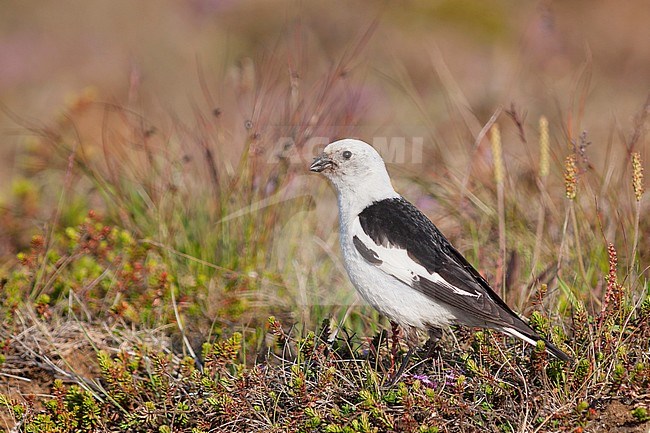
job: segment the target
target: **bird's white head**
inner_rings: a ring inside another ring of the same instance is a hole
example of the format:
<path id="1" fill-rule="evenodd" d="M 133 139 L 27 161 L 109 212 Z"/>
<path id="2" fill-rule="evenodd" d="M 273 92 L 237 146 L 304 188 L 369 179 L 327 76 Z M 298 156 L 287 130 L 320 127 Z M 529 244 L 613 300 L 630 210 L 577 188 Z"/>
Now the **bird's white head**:
<path id="1" fill-rule="evenodd" d="M 336 189 L 339 202 L 345 202 L 348 209 L 360 211 L 373 202 L 399 196 L 393 188 L 383 160 L 377 151 L 370 145 L 362 141 L 354 139 L 344 139 L 331 143 L 325 147 L 323 153 L 316 158 L 310 167 L 311 171 L 318 172 L 327 177 Z"/>

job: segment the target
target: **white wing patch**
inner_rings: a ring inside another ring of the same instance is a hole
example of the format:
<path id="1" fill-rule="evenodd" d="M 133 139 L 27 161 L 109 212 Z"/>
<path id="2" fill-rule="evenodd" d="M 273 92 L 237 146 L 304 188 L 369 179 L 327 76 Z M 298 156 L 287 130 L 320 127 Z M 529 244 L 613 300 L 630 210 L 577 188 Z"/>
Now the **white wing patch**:
<path id="1" fill-rule="evenodd" d="M 518 338 L 534 346 L 538 343 L 533 339 L 525 335 L 513 328 L 509 327 L 505 327 L 502 329 L 505 333 Z"/>
<path id="2" fill-rule="evenodd" d="M 426 279 L 434 283 L 445 287 L 451 290 L 458 295 L 476 298 L 480 298 L 482 293 L 472 293 L 461 289 L 451 284 L 447 281 L 439 274 L 435 272 L 431 273 L 423 266 L 416 262 L 408 256 L 408 252 L 404 249 L 390 244 L 386 247 L 377 244 L 366 234 L 361 226 L 358 216 L 354 221 L 351 228 L 351 236 L 357 236 L 364 245 L 375 253 L 381 262 L 377 267 L 386 273 L 409 285 L 422 278 Z"/>
<path id="3" fill-rule="evenodd" d="M 471 293 L 461 289 L 453 285 L 448 282 L 441 276 L 435 272 L 431 274 L 427 272 L 430 277 L 425 277 L 428 279 L 437 284 L 442 285 L 452 290 L 454 293 L 459 295 L 473 297 L 478 299 L 483 294 L 479 293 Z"/>

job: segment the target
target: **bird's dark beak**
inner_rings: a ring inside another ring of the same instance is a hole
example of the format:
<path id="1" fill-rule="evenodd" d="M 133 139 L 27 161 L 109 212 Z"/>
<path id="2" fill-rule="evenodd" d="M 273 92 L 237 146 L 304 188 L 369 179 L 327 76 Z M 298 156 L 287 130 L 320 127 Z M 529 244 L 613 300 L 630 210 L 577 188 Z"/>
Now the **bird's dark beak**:
<path id="1" fill-rule="evenodd" d="M 314 172 L 321 172 L 336 165 L 333 160 L 328 157 L 324 152 L 322 154 L 315 158 L 313 162 L 310 167 L 310 170 Z"/>

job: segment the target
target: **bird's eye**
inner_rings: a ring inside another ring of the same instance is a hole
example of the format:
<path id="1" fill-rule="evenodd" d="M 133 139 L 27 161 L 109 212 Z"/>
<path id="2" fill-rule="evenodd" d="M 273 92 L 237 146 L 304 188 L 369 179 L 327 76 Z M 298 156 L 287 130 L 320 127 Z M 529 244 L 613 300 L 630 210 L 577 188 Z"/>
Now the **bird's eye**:
<path id="1" fill-rule="evenodd" d="M 352 152 L 350 151 L 344 151 L 342 154 L 343 158 L 348 159 L 350 159 L 352 155 Z"/>

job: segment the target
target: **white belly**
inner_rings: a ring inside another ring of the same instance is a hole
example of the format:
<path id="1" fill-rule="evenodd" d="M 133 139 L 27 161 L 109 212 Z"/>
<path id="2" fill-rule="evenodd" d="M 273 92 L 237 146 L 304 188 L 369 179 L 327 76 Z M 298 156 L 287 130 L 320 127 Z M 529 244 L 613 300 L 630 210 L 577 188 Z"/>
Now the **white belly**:
<path id="1" fill-rule="evenodd" d="M 347 236 L 342 232 L 340 238 L 345 266 L 351 281 L 364 300 L 384 315 L 403 326 L 407 325 L 420 329 L 425 329 L 431 326 L 438 327 L 446 326 L 453 322 L 456 317 L 445 307 L 435 303 L 431 299 L 373 265 L 364 260 L 353 244 L 351 236 Z"/>

